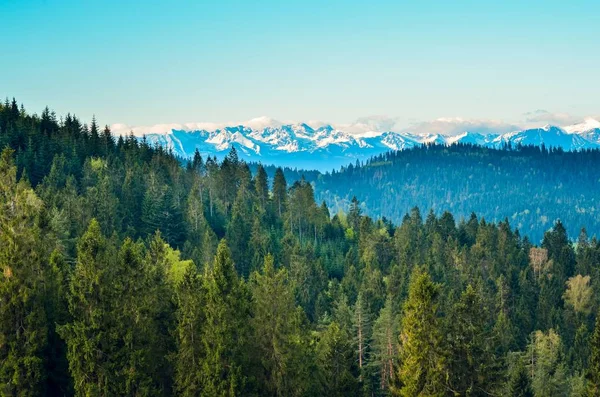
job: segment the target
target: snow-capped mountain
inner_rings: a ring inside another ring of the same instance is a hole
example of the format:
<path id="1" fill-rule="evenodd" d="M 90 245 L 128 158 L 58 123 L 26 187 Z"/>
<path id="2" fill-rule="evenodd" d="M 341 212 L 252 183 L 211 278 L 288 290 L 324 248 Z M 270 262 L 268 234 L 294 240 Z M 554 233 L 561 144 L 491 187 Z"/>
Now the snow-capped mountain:
<path id="1" fill-rule="evenodd" d="M 500 147 L 504 144 L 510 143 L 512 146 L 519 145 L 527 146 L 528 145 L 539 146 L 544 145 L 547 147 L 560 147 L 566 150 L 577 150 L 593 148 L 599 146 L 598 142 L 589 141 L 581 135 L 576 133 L 567 133 L 564 129 L 554 126 L 546 125 L 545 127 L 513 132 L 504 134 L 497 137 L 491 142 L 490 146 Z"/>
<path id="2" fill-rule="evenodd" d="M 439 133 L 415 134 L 408 130 L 399 132 L 389 131 L 371 131 L 361 134 L 354 134 L 343 131 L 329 124 L 313 127 L 307 123 L 285 124 L 254 123 L 250 126 L 246 125 L 229 126 L 210 129 L 180 129 L 172 128 L 166 132 L 157 133 L 150 130 L 144 137 L 150 144 L 164 146 L 182 158 L 190 158 L 197 148 L 203 156 L 210 155 L 221 159 L 228 153 L 231 147 L 235 147 L 243 160 L 311 169 L 327 170 L 351 163 L 391 150 L 402 150 L 425 144 L 451 145 L 461 143 L 497 148 L 506 146 L 531 145 L 562 148 L 569 151 L 587 149 L 600 148 L 600 122 L 594 119 L 586 119 L 583 123 L 562 127 L 547 125 L 540 128 L 525 129 L 501 134 L 494 134 L 488 132 L 466 131 L 460 134 L 446 135 Z"/>

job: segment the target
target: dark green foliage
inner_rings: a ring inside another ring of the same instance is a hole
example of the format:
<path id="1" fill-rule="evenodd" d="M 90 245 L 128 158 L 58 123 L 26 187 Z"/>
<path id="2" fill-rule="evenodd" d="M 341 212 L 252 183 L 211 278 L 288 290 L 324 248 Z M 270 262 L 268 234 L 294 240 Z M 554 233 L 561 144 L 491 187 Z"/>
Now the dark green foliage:
<path id="1" fill-rule="evenodd" d="M 286 395 L 302 395 L 308 383 L 312 381 L 309 374 L 310 368 L 307 358 L 310 349 L 307 331 L 304 326 L 302 310 L 296 306 L 293 291 L 286 269 L 275 270 L 274 261 L 272 255 L 266 255 L 261 272 L 254 272 L 251 279 L 252 306 L 253 316 L 251 320 L 253 345 L 251 349 L 258 357 L 256 378 L 261 395 L 281 396 Z"/>
<path id="2" fill-rule="evenodd" d="M 203 324 L 203 290 L 200 276 L 194 266 L 189 266 L 186 271 L 182 281 L 176 285 L 177 321 L 177 329 L 175 335 L 177 349 L 172 361 L 175 374 L 175 385 L 174 389 L 178 395 L 187 396 L 198 396 L 202 390 L 202 369 L 203 345 L 199 337 Z"/>
<path id="3" fill-rule="evenodd" d="M 508 395 L 516 397 L 533 397 L 534 395 L 533 391 L 531 387 L 531 376 L 523 364 L 522 360 L 518 360 L 512 369 L 509 374 L 509 379 L 508 383 L 507 390 Z"/>
<path id="4" fill-rule="evenodd" d="M 590 345 L 591 350 L 590 357 L 589 367 L 587 373 L 589 392 L 590 396 L 600 395 L 600 316 L 597 316 L 595 328 L 591 338 Z"/>
<path id="5" fill-rule="evenodd" d="M 204 301 L 204 322 L 200 334 L 203 350 L 200 380 L 202 386 L 200 394 L 204 396 L 227 395 L 232 396 L 242 394 L 246 386 L 247 373 L 243 371 L 247 350 L 249 334 L 248 322 L 249 310 L 246 287 L 244 283 L 238 278 L 227 243 L 223 239 L 219 244 L 213 265 L 205 274 L 204 283 L 205 296 Z"/>

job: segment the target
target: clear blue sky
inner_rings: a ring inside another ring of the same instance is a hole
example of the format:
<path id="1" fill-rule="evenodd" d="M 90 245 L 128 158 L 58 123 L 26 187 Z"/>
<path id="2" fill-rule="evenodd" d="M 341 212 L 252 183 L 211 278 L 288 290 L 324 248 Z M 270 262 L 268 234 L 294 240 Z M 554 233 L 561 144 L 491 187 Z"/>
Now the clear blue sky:
<path id="1" fill-rule="evenodd" d="M 590 1 L 356 1 L 153 1 L 37 0 L 0 0 L 0 34 L 3 38 L 0 62 L 0 96 L 15 96 L 31 110 L 39 112 L 46 104 L 61 114 L 71 111 L 88 120 L 94 112 L 102 123 L 127 123 L 131 125 L 177 122 L 242 120 L 262 115 L 284 120 L 323 120 L 347 123 L 363 115 L 390 115 L 413 121 L 452 116 L 509 119 L 537 109 L 585 115 L 600 114 L 600 1 Z"/>

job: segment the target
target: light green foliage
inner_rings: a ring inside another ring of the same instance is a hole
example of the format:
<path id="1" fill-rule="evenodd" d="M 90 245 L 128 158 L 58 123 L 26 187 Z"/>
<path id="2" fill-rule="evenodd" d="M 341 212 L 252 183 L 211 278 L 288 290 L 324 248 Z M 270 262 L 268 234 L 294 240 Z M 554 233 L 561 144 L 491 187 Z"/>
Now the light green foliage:
<path id="1" fill-rule="evenodd" d="M 4 149 L 0 156 L 0 268 L 2 272 L 0 278 L 0 395 L 11 395 L 34 396 L 40 394 L 45 376 L 44 368 L 44 351 L 46 347 L 48 331 L 46 321 L 44 279 L 49 274 L 43 248 L 41 231 L 38 225 L 38 218 L 42 209 L 42 202 L 25 181 L 17 182 L 16 174 L 17 170 L 12 159 L 12 150 Z"/>
<path id="2" fill-rule="evenodd" d="M 590 283 L 590 276 L 583 276 L 579 274 L 569 278 L 566 283 L 567 287 L 563 297 L 566 304 L 570 305 L 576 313 L 589 314 L 591 311 L 593 292 Z"/>
<path id="3" fill-rule="evenodd" d="M 188 271 L 191 267 L 192 268 L 196 266 L 192 260 L 181 260 L 181 253 L 177 250 L 171 248 L 168 244 L 164 243 L 164 255 L 166 262 L 166 274 L 169 281 L 176 284 L 182 282 L 184 276 Z"/>
<path id="4" fill-rule="evenodd" d="M 394 393 L 402 396 L 443 396 L 445 391 L 446 358 L 438 311 L 439 286 L 432 281 L 428 273 L 422 271 L 417 268 L 412 274 L 408 298 L 404 305 L 404 312 L 401 324 L 400 338 L 398 378 L 398 387 Z"/>
<path id="5" fill-rule="evenodd" d="M 527 366 L 532 375 L 532 386 L 535 396 L 546 397 L 565 395 L 568 389 L 566 368 L 564 364 L 561 360 L 563 352 L 560 336 L 551 328 L 547 333 L 540 331 L 534 332 L 531 336 L 531 341 L 526 351 L 528 364 Z"/>

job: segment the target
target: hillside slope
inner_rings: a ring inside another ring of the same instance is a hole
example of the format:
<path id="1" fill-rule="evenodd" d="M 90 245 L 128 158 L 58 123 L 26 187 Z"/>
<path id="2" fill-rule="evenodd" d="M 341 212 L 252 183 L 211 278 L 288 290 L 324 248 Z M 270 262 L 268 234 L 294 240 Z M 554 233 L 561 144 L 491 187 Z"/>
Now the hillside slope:
<path id="1" fill-rule="evenodd" d="M 384 216 L 393 221 L 399 221 L 412 207 L 417 206 L 426 211 L 432 208 L 437 214 L 447 209 L 457 216 L 468 218 L 473 211 L 491 221 L 499 221 L 506 218 L 524 234 L 537 242 L 558 218 L 570 226 L 570 235 L 577 235 L 579 227 L 586 225 L 590 234 L 600 234 L 600 178 L 597 171 L 600 166 L 600 151 L 565 152 L 561 150 L 545 150 L 535 147 L 527 147 L 517 150 L 499 150 L 470 145 L 422 147 L 389 153 L 372 158 L 362 166 L 350 166 L 331 174 L 325 174 L 314 181 L 317 199 L 326 201 L 332 210 L 347 209 L 353 196 L 361 199 L 363 211 L 373 216 Z"/>

